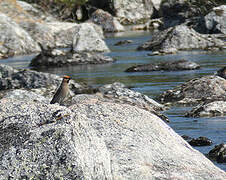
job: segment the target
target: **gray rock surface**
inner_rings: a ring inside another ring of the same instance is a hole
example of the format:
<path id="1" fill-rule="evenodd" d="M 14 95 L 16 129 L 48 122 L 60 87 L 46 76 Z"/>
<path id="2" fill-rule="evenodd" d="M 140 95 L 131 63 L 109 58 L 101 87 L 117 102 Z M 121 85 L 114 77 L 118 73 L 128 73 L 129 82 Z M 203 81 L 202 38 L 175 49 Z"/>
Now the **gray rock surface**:
<path id="1" fill-rule="evenodd" d="M 5 98 L 0 100 L 0 109 L 1 113 L 0 120 L 0 140 L 1 144 L 0 151 L 0 179 L 18 179 L 25 178 L 29 179 L 33 178 L 38 179 L 148 179 L 203 179 L 224 180 L 226 177 L 226 173 L 217 167 L 203 155 L 199 151 L 195 150 L 159 118 L 152 114 L 144 110 L 128 105 L 97 101 L 91 99 L 81 100 L 69 108 L 64 107 L 57 105 L 48 105 L 41 103 L 19 101 Z"/>
<path id="2" fill-rule="evenodd" d="M 40 50 L 40 48 L 36 42 L 32 39 L 30 35 L 15 22 L 9 17 L 4 14 L 0 13 L 0 58 L 10 56 L 22 54 L 27 54 L 37 52 L 41 51 Z"/>
<path id="3" fill-rule="evenodd" d="M 32 89 L 33 88 L 39 88 L 46 87 L 54 85 L 55 86 L 59 85 L 61 82 L 62 78 L 57 75 L 53 75 L 53 74 L 39 72 L 25 69 L 17 70 L 9 66 L 0 64 L 0 89 L 3 90 L 13 89 L 24 88 Z M 71 80 L 70 84 L 72 90 L 73 88 L 75 92 L 77 91 L 81 91 L 81 89 L 83 89 L 81 85 Z"/>
<path id="4" fill-rule="evenodd" d="M 19 8 L 26 12 L 28 14 L 33 18 L 38 21 L 42 20 L 46 22 L 58 21 L 57 20 L 57 19 L 52 16 L 41 8 L 36 4 L 32 4 L 32 5 L 24 1 L 22 1 L 16 0 L 16 6 L 19 6 Z"/>
<path id="5" fill-rule="evenodd" d="M 133 24 L 142 23 L 149 19 L 150 19 L 151 16 L 153 12 L 153 5 L 151 1 L 152 0 L 144 0 L 146 1 L 140 0 L 116 0 L 112 2 L 115 10 L 116 8 L 116 16 L 122 24 Z"/>
<path id="6" fill-rule="evenodd" d="M 171 90 L 166 91 L 160 95 L 159 100 L 162 102 L 173 102 L 185 104 L 193 103 L 204 102 L 207 100 L 225 99 L 226 95 L 226 81 L 225 79 L 218 76 L 204 76 L 202 77 L 193 79 L 178 86 Z"/>
<path id="7" fill-rule="evenodd" d="M 117 101 L 125 104 L 129 104 L 134 105 L 141 108 L 145 109 L 149 111 L 156 111 L 163 110 L 166 108 L 161 104 L 160 104 L 147 96 L 138 92 L 131 90 L 125 87 L 125 85 L 121 83 L 116 82 L 112 84 L 107 84 L 98 88 L 99 92 L 103 94 L 104 96 L 112 99 L 117 99 Z"/>
<path id="8" fill-rule="evenodd" d="M 15 89 L 17 90 L 12 90 L 7 93 L 4 97 L 5 98 L 9 98 L 14 100 L 25 101 L 32 101 L 46 103 L 46 104 L 49 103 L 49 99 L 39 94 L 35 93 L 34 92 L 23 89 Z"/>
<path id="9" fill-rule="evenodd" d="M 223 6 L 220 6 L 213 8 L 213 11 L 206 15 L 204 19 L 205 21 L 205 25 L 208 31 L 206 32 L 209 33 L 221 33 L 226 34 L 226 5 L 221 5 Z"/>
<path id="10" fill-rule="evenodd" d="M 100 64 L 114 62 L 115 60 L 110 57 L 99 53 L 85 52 L 80 52 L 64 51 L 55 49 L 45 50 L 43 49 L 41 53 L 32 59 L 30 63 L 30 66 L 37 67 L 56 67 L 69 66 L 81 64 Z"/>
<path id="11" fill-rule="evenodd" d="M 90 23 L 83 23 L 77 26 L 76 25 L 75 34 L 73 40 L 73 50 L 76 52 L 84 52 L 82 51 L 91 52 L 108 52 L 110 51 L 106 44 L 95 29 Z"/>
<path id="12" fill-rule="evenodd" d="M 140 46 L 139 45 L 138 50 L 147 50 L 164 52 L 168 53 L 172 52 L 172 53 L 178 50 L 183 50 L 202 49 L 207 50 L 215 48 L 224 48 L 226 47 L 226 43 L 223 41 L 214 37 L 215 36 L 201 34 L 195 31 L 195 30 L 184 25 L 179 25 L 174 27 L 165 30 L 161 32 L 158 32 L 153 35 L 152 39 L 146 42 Z"/>
<path id="13" fill-rule="evenodd" d="M 182 60 L 171 61 L 158 63 L 149 64 L 137 65 L 130 67 L 124 71 L 127 72 L 135 72 L 152 71 L 159 71 L 163 70 L 164 71 L 175 71 L 186 70 L 190 70 L 199 69 L 200 67 L 200 65 L 194 62 L 182 59 Z"/>
<path id="14" fill-rule="evenodd" d="M 184 116 L 191 117 L 204 117 L 208 116 L 206 117 L 217 116 L 225 116 L 226 114 L 226 101 L 213 101 L 215 102 L 206 103 L 199 105 L 198 106 L 193 108 L 190 112 L 186 113 L 186 115 Z"/>
<path id="15" fill-rule="evenodd" d="M 1 145 L 0 152 L 1 156 L 0 175 L 0 179 L 25 179 L 75 179 L 112 179 L 110 163 L 110 155 L 103 140 L 97 136 L 96 132 L 82 116 L 82 114 L 76 114 L 64 107 L 56 105 L 48 105 L 40 103 L 18 101 L 10 99 L 2 99 L 0 102 L 1 115 L 0 119 L 1 123 L 1 128 L 0 139 Z"/>
<path id="16" fill-rule="evenodd" d="M 75 32 L 75 27 L 79 25 L 75 23 L 59 22 L 47 22 L 49 23 L 41 22 L 43 23 L 37 22 L 21 22 L 20 25 L 22 27 L 26 30 L 35 41 L 39 43 L 43 46 L 52 47 L 50 48 L 59 47 L 72 47 L 73 39 Z"/>
<path id="17" fill-rule="evenodd" d="M 96 10 L 96 11 L 92 13 L 90 20 L 96 24 L 101 26 L 105 32 L 114 32 L 125 31 L 124 27 L 120 24 L 116 17 L 114 17 L 109 13 L 100 9 Z"/>

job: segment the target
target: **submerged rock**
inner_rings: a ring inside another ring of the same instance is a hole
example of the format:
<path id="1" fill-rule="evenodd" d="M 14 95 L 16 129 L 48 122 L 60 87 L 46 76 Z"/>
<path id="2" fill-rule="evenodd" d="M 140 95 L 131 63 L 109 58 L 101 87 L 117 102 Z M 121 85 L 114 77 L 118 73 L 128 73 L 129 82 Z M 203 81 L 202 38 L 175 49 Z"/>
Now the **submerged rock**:
<path id="1" fill-rule="evenodd" d="M 165 30 L 161 32 L 155 33 L 153 34 L 152 39 L 146 42 L 140 46 L 139 45 L 138 50 L 145 50 L 158 51 L 162 53 L 173 53 L 177 51 L 178 50 L 183 50 L 202 49 L 206 50 L 205 49 L 209 50 L 212 48 L 216 48 L 220 49 L 225 47 L 226 43 L 223 41 L 214 37 L 215 36 L 200 34 L 193 29 L 188 27 L 184 25 L 180 25 L 173 27 Z"/>
<path id="2" fill-rule="evenodd" d="M 119 41 L 114 44 L 116 46 L 118 46 L 132 43 L 134 41 L 130 40 L 121 40 L 123 41 Z"/>
<path id="3" fill-rule="evenodd" d="M 125 70 L 125 72 L 135 72 L 152 71 L 158 71 L 162 70 L 169 71 L 189 70 L 199 69 L 201 67 L 197 63 L 185 60 L 182 59 L 182 60 L 173 61 L 157 63 L 140 65 L 134 66 L 131 67 Z"/>
<path id="4" fill-rule="evenodd" d="M 100 64 L 105 63 L 114 62 L 115 60 L 108 56 L 103 55 L 103 54 L 93 52 L 81 52 L 63 51 L 54 49 L 50 49 L 48 50 L 42 49 L 42 52 L 31 60 L 30 65 L 30 66 L 35 67 L 58 67 L 75 65 L 82 64 Z"/>
<path id="5" fill-rule="evenodd" d="M 208 146 L 212 145 L 212 141 L 209 139 L 205 137 L 197 137 L 199 138 L 194 138 L 189 141 L 188 143 L 192 146 Z"/>
<path id="6" fill-rule="evenodd" d="M 0 162 L 0 179 L 22 179 L 20 178 L 52 179 L 141 179 L 145 177 L 145 179 L 207 179 L 210 177 L 214 180 L 222 180 L 226 179 L 226 173 L 217 167 L 203 155 L 194 149 L 159 118 L 151 113 L 133 106 L 122 104 L 89 100 L 79 102 L 68 108 L 56 104 L 50 105 L 40 103 L 19 101 L 5 98 L 0 100 L 0 109 L 1 113 L 0 120 L 0 138 L 1 144 L 0 153 L 1 157 Z"/>
<path id="7" fill-rule="evenodd" d="M 226 144 L 222 143 L 222 144 L 217 145 L 210 151 L 209 152 L 207 155 L 210 159 L 217 161 L 219 163 L 226 163 Z"/>
<path id="8" fill-rule="evenodd" d="M 165 103 L 168 102 L 175 102 L 185 104 L 202 102 L 208 100 L 224 99 L 226 96 L 226 80 L 218 76 L 204 76 L 200 78 L 196 78 L 184 83 L 184 84 L 178 86 L 171 90 L 168 90 L 161 94 L 159 98 L 160 101 Z"/>
<path id="9" fill-rule="evenodd" d="M 226 101 L 213 101 L 215 102 L 210 102 L 204 103 L 200 105 L 199 105 L 191 110 L 190 112 L 186 113 L 185 117 L 206 117 L 221 116 L 225 116 L 226 114 Z"/>

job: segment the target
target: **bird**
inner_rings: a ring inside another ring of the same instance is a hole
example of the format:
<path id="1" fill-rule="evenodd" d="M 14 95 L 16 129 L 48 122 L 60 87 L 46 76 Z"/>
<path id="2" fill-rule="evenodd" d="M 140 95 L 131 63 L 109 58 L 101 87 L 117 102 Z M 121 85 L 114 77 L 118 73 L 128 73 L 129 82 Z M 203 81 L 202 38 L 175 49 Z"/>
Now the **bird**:
<path id="1" fill-rule="evenodd" d="M 69 77 L 71 76 L 63 76 L 63 79 L 61 83 L 53 97 L 50 103 L 50 104 L 59 103 L 61 105 L 64 100 L 66 97 L 69 91 L 69 82 L 71 78 Z"/>

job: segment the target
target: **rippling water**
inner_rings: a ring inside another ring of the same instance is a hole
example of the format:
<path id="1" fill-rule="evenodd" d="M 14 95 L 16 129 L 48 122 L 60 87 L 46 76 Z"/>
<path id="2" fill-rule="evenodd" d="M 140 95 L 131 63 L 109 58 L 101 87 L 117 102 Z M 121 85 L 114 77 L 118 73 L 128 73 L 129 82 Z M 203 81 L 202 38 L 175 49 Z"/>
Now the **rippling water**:
<path id="1" fill-rule="evenodd" d="M 149 96 L 154 99 L 161 93 L 193 78 L 214 74 L 218 69 L 226 65 L 226 51 L 220 52 L 190 51 L 185 51 L 174 55 L 156 56 L 148 56 L 149 51 L 136 51 L 137 46 L 151 38 L 151 33 L 147 32 L 125 32 L 127 33 L 109 34 L 106 41 L 112 52 L 107 54 L 110 56 L 116 58 L 117 61 L 113 63 L 101 65 L 83 65 L 60 68 L 41 69 L 40 71 L 53 73 L 62 75 L 65 74 L 70 75 L 78 82 L 84 82 L 90 85 L 95 86 L 111 83 L 116 81 L 121 82 L 133 88 L 133 90 L 141 92 Z M 226 117 L 202 118 L 187 118 L 183 117 L 186 111 L 190 110 L 192 107 L 174 107 L 164 113 L 169 117 L 170 121 L 169 125 L 178 133 L 181 135 L 187 135 L 193 137 L 205 136 L 209 138 L 213 141 L 213 145 L 204 147 L 194 147 L 203 153 L 208 153 L 214 146 L 223 142 L 226 143 Z M 171 71 L 140 72 L 132 73 L 127 73 L 123 71 L 134 64 L 144 64 L 168 61 L 171 60 L 178 60 L 180 59 L 185 59 L 193 61 L 201 65 L 201 69 L 189 71 L 179 71 L 175 72 Z M 20 68 L 28 68 L 29 60 L 34 56 L 28 56 L 24 57 L 19 57 L 3 60 L 1 62 Z M 130 44 L 119 46 L 114 46 L 114 44 L 121 40 L 130 40 L 134 41 Z M 226 164 L 219 164 L 215 163 L 217 166 L 226 171 Z"/>

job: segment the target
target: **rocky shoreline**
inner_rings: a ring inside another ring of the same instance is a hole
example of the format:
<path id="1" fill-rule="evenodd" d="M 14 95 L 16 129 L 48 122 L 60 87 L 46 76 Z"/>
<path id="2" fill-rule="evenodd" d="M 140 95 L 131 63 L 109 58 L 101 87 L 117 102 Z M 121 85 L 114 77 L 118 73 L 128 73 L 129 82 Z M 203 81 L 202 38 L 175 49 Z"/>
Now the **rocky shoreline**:
<path id="1" fill-rule="evenodd" d="M 167 124 L 170 120 L 162 113 L 167 109 L 176 104 L 192 105 L 196 106 L 184 116 L 190 117 L 213 116 L 226 116 L 225 106 L 226 88 L 225 67 L 219 70 L 217 74 L 193 79 L 165 92 L 158 97 L 159 103 L 145 95 L 127 88 L 124 84 L 117 82 L 94 88 L 71 81 L 69 94 L 63 106 L 56 104 L 48 104 L 61 80 L 61 76 L 24 69 L 15 69 L 0 63 L 0 179 L 163 179 L 226 179 L 226 173 L 217 167 L 200 152 L 190 146 L 203 144 L 208 145 L 212 143 L 208 138 L 202 137 L 187 142 L 170 128 Z M 23 54 L 38 53 L 31 62 L 30 66 L 37 67 L 58 67 L 82 64 L 91 64 L 112 63 L 116 60 L 103 54 L 110 51 L 104 40 L 104 33 L 111 32 L 125 31 L 124 24 L 140 24 L 146 29 L 156 29 L 152 39 L 139 46 L 137 50 L 150 50 L 152 55 L 162 55 L 176 53 L 181 50 L 201 49 L 208 51 L 220 51 L 226 48 L 225 34 L 226 27 L 224 19 L 226 15 L 226 5 L 210 8 L 206 5 L 206 9 L 200 11 L 199 6 L 194 6 L 184 1 L 179 2 L 169 1 L 114 1 L 115 14 L 96 8 L 86 22 L 62 22 L 49 12 L 43 12 L 38 4 L 29 4 L 23 1 L 14 2 L 3 0 L 0 5 L 0 59 Z M 149 71 L 162 71 L 188 70 L 200 68 L 200 66 L 190 61 L 180 60 L 159 64 L 140 65 L 129 68 L 126 72 Z M 220 144 L 208 153 L 208 157 L 220 163 L 225 162 L 226 149 L 224 144 Z M 131 43 L 127 40 L 116 45 Z M 152 21 L 155 15 L 158 20 Z M 173 11 L 179 7 L 181 11 Z M 58 49 L 65 47 L 70 50 Z M 193 18 L 198 15 L 198 19 Z"/>

